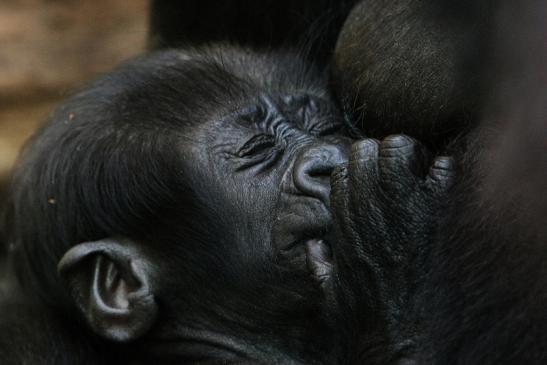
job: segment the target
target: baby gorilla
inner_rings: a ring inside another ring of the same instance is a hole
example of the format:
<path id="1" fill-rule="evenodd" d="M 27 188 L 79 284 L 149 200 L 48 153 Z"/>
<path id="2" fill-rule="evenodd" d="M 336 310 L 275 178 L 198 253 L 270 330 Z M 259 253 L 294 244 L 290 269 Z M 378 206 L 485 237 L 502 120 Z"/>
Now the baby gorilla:
<path id="1" fill-rule="evenodd" d="M 329 210 L 330 175 L 335 166 L 345 162 L 350 140 L 344 134 L 342 119 L 326 87 L 326 76 L 305 66 L 296 54 L 258 54 L 242 49 L 217 47 L 198 50 L 166 51 L 141 58 L 108 75 L 61 106 L 25 150 L 14 180 L 8 221 L 13 260 L 28 303 L 35 303 L 40 317 L 13 324 L 3 318 L 0 353 L 10 363 L 32 362 L 65 364 L 68 354 L 49 348 L 50 359 L 44 360 L 44 351 L 33 355 L 14 350 L 31 341 L 41 342 L 41 336 L 63 348 L 65 339 L 54 340 L 63 333 L 73 341 L 81 337 L 82 347 L 98 349 L 95 361 L 83 356 L 89 363 L 113 363 L 120 358 L 125 363 L 214 363 L 219 362 L 316 363 L 324 358 L 333 340 L 320 314 L 321 283 L 328 268 L 328 250 L 324 238 L 331 222 Z M 64 328 L 53 331 L 44 313 L 50 313 Z"/>
<path id="2" fill-rule="evenodd" d="M 332 307 L 322 305 L 332 293 L 330 244 L 326 238 L 331 225 L 330 200 L 330 176 L 334 168 L 346 163 L 350 144 L 340 115 L 328 91 L 325 75 L 303 64 L 296 53 L 260 54 L 236 48 L 217 47 L 195 50 L 162 52 L 141 58 L 108 75 L 61 106 L 25 150 L 14 178 L 7 222 L 12 261 L 18 278 L 20 297 L 3 303 L 15 316 L 0 318 L 0 354 L 4 363 L 77 364 L 245 363 L 328 364 L 338 363 L 332 350 L 338 338 L 329 326 Z M 395 153 L 388 178 L 369 179 L 368 164 L 354 170 L 352 161 L 347 167 L 370 188 L 391 181 L 394 197 L 413 192 L 407 183 L 406 160 L 424 157 L 405 146 L 387 145 L 381 151 Z M 408 222 L 389 222 L 381 239 L 392 240 L 392 227 L 401 227 Z M 362 209 L 401 209 L 396 204 L 383 207 L 371 201 Z M 416 195 L 416 207 L 429 206 L 430 196 Z M 351 159 L 361 161 L 359 148 Z M 363 222 L 364 231 L 376 226 Z M 418 209 L 414 223 L 423 218 Z"/>

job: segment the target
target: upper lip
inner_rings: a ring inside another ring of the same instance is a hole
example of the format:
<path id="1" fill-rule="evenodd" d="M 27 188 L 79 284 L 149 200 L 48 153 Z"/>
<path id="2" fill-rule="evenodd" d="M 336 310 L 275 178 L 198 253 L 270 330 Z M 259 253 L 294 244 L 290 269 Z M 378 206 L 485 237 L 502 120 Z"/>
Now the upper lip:
<path id="1" fill-rule="evenodd" d="M 311 202 L 308 202 L 306 211 L 300 213 L 296 209 L 281 216 L 277 217 L 272 234 L 274 241 L 274 247 L 280 251 L 288 251 L 312 239 L 323 239 L 331 225 L 331 219 L 330 214 L 327 208 L 316 200 L 317 204 L 309 205 Z"/>

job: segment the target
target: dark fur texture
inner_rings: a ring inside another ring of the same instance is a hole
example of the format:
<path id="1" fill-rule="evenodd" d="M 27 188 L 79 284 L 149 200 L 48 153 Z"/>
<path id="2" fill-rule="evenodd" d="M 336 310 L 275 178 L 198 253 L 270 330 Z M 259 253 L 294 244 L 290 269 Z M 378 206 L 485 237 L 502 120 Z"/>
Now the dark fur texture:
<path id="1" fill-rule="evenodd" d="M 151 23 L 150 42 L 152 47 L 157 48 L 191 45 L 200 45 L 212 42 L 235 43 L 256 49 L 268 50 L 283 47 L 296 47 L 307 50 L 306 56 L 310 62 L 326 63 L 330 61 L 337 37 L 343 23 L 356 0 L 263 0 L 259 2 L 248 0 L 208 0 L 197 2 L 182 2 L 175 0 L 160 0 L 151 2 Z"/>
<path id="2" fill-rule="evenodd" d="M 480 81 L 489 45 L 484 36 L 492 17 L 490 1 L 458 1 L 406 0 L 365 0 L 359 2 L 352 11 L 341 32 L 334 58 L 333 81 L 349 118 L 357 121 L 368 136 L 377 138 L 396 133 L 410 134 L 426 144 L 439 150 L 463 132 L 477 125 L 477 120 L 483 98 Z"/>
<path id="3" fill-rule="evenodd" d="M 441 2 L 450 21 L 444 29 L 422 27 L 425 18 L 438 25 L 446 18 L 436 13 L 437 5 L 427 1 L 406 1 L 380 5 L 373 1 L 363 1 L 357 14 L 366 13 L 363 18 L 354 17 L 344 31 L 352 40 L 342 37 L 337 58 L 341 67 L 341 94 L 357 98 L 344 104 L 349 115 L 362 117 L 358 122 L 363 131 L 381 135 L 394 130 L 416 136 L 426 136 L 429 143 L 447 152 L 445 136 L 436 134 L 439 129 L 451 132 L 446 127 L 451 115 L 461 122 L 466 122 L 468 104 L 452 94 L 452 86 L 465 84 L 467 72 L 478 77 L 476 90 L 483 90 L 467 128 L 457 128 L 452 135 L 461 135 L 458 139 L 449 138 L 451 148 L 460 168 L 448 204 L 437 216 L 438 232 L 432 246 L 422 252 L 409 245 L 410 253 L 418 254 L 418 259 L 405 262 L 415 269 L 419 289 L 404 306 L 399 306 L 393 316 L 404 318 L 398 322 L 400 329 L 412 328 L 412 333 L 404 336 L 409 347 L 401 347 L 400 331 L 396 331 L 380 348 L 394 353 L 390 361 L 398 363 L 468 364 L 544 364 L 547 360 L 547 311 L 545 305 L 547 297 L 547 231 L 544 226 L 547 214 L 545 165 L 547 156 L 545 72 L 546 50 L 545 5 L 540 1 L 531 0 L 516 3 L 498 2 L 494 7 L 491 2 L 464 3 L 463 12 L 458 12 L 451 2 Z M 489 68 L 478 69 L 452 66 L 467 64 L 467 53 L 442 51 L 463 45 L 475 50 L 476 44 L 488 42 L 490 51 L 480 56 L 479 63 L 485 62 Z M 357 364 L 375 358 L 374 348 L 368 349 L 365 331 Z M 377 53 L 373 43 L 398 38 L 401 31 L 406 42 L 388 43 Z M 443 44 L 429 49 L 431 36 Z M 460 31 L 451 34 L 450 24 L 457 24 Z M 362 315 L 368 300 L 362 300 L 365 304 L 355 310 Z M 398 242 L 387 246 L 386 250 L 400 247 Z M 363 48 L 371 50 L 359 60 Z M 345 66 L 352 78 L 344 78 Z M 468 88 L 461 86 L 455 90 L 470 92 Z M 368 30 L 364 33 L 357 33 L 351 29 Z M 458 35 L 466 35 L 460 45 Z M 379 14 L 394 15 L 383 19 Z"/>

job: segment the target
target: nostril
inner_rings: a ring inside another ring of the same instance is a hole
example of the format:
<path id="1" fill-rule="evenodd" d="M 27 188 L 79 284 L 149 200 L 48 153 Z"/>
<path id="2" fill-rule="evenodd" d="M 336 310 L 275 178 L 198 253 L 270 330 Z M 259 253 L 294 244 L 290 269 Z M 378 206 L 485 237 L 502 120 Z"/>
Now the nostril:
<path id="1" fill-rule="evenodd" d="M 301 153 L 295 162 L 293 173 L 293 179 L 295 187 L 303 194 L 322 200 L 324 204 L 329 205 L 330 185 L 330 176 L 335 167 L 345 162 L 346 158 L 344 153 L 338 147 L 329 145 L 322 145 L 308 148 Z"/>
<path id="2" fill-rule="evenodd" d="M 335 166 L 327 161 L 324 162 L 326 163 L 321 163 L 315 164 L 311 166 L 307 174 L 311 177 L 319 177 L 317 178 L 326 177 L 324 176 L 329 177 L 333 170 Z"/>

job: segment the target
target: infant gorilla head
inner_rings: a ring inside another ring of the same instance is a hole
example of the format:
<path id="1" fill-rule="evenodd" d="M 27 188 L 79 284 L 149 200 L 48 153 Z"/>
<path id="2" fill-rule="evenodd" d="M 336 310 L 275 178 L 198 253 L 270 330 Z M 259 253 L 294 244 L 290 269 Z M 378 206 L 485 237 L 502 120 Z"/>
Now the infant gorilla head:
<path id="1" fill-rule="evenodd" d="M 296 54 L 260 54 L 225 46 L 198 50 L 167 51 L 143 57 L 113 72 L 69 100 L 55 112 L 51 120 L 27 146 L 16 172 L 9 213 L 11 230 L 9 234 L 19 277 L 27 293 L 56 311 L 74 312 L 100 337 L 114 343 L 136 341 L 147 346 L 131 347 L 130 356 L 165 361 L 177 359 L 248 359 L 286 362 L 318 356 L 330 341 L 320 311 L 322 281 L 329 271 L 329 250 L 324 238 L 331 221 L 329 210 L 330 175 L 334 167 L 345 162 L 349 144 L 340 115 L 326 87 L 325 75 L 304 65 Z"/>

